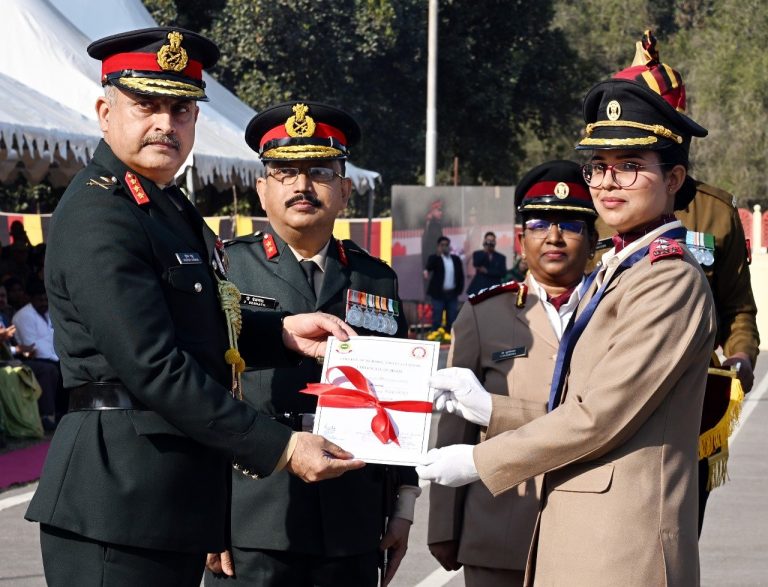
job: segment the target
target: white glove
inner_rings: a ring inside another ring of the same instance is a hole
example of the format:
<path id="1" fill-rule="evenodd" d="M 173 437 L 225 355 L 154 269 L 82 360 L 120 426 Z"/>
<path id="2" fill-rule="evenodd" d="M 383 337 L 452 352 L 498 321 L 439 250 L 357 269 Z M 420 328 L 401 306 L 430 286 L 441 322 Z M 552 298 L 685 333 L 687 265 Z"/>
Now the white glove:
<path id="1" fill-rule="evenodd" d="M 442 485 L 453 487 L 459 487 L 477 481 L 480 477 L 473 460 L 473 445 L 458 444 L 429 450 L 425 458 L 425 464 L 416 467 L 416 471 L 421 479 Z"/>
<path id="2" fill-rule="evenodd" d="M 489 426 L 492 409 L 492 403 L 491 394 L 486 391 L 471 369 L 452 367 L 437 371 L 430 379 L 430 387 L 436 390 L 434 405 L 436 410 L 443 411 L 457 415 L 472 423 L 482 426 Z"/>

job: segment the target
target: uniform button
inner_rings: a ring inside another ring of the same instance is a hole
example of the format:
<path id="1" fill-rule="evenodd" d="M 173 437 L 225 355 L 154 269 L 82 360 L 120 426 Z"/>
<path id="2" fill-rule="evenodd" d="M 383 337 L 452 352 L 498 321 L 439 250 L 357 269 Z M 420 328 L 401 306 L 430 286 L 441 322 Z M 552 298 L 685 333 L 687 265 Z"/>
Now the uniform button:
<path id="1" fill-rule="evenodd" d="M 201 283 L 198 282 L 194 284 L 194 288 L 195 292 L 199 293 L 201 292 L 203 288 Z"/>

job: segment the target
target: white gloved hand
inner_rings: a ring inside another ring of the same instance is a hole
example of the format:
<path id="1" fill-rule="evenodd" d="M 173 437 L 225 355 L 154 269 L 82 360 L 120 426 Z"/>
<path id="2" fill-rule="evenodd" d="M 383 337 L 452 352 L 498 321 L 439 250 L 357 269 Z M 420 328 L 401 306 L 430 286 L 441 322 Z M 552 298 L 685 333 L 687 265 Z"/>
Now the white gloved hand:
<path id="1" fill-rule="evenodd" d="M 491 394 L 486 391 L 471 369 L 452 367 L 437 371 L 430 379 L 430 387 L 436 390 L 434 405 L 436 410 L 443 411 L 457 415 L 472 423 L 482 426 L 489 426 L 492 409 L 492 403 Z"/>
<path id="2" fill-rule="evenodd" d="M 480 477 L 473 460 L 473 445 L 458 444 L 429 450 L 425 458 L 425 464 L 416 467 L 416 471 L 421 479 L 442 485 L 453 487 L 459 487 L 477 481 Z"/>

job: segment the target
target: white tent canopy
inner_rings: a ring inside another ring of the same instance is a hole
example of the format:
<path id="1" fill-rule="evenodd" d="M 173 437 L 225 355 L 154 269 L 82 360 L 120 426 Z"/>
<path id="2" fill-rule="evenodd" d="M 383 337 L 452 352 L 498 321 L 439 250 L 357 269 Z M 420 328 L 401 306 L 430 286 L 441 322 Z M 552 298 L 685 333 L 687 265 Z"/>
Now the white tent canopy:
<path id="1" fill-rule="evenodd" d="M 1 0 L 0 5 L 0 35 L 6 40 L 0 59 L 0 71 L 77 112 L 96 124 L 95 99 L 102 90 L 99 83 L 100 64 L 88 56 L 85 50 L 91 40 L 127 30 L 157 26 L 140 0 Z M 205 72 L 206 93 L 211 97 L 211 103 L 200 103 L 201 111 L 197 126 L 197 136 L 189 165 L 193 165 L 198 179 L 204 183 L 216 183 L 220 186 L 236 182 L 250 186 L 263 168 L 255 153 L 248 148 L 243 137 L 243 130 L 255 112 Z M 371 188 L 380 177 L 378 173 L 347 165 L 348 173 L 361 193 Z"/>
<path id="2" fill-rule="evenodd" d="M 15 80 L 0 73 L 0 181 L 14 180 L 18 173 L 23 173 L 31 183 L 39 183 L 50 171 L 50 181 L 56 185 L 63 185 L 80 169 L 86 164 L 95 150 L 101 136 L 97 126 L 89 119 Z"/>

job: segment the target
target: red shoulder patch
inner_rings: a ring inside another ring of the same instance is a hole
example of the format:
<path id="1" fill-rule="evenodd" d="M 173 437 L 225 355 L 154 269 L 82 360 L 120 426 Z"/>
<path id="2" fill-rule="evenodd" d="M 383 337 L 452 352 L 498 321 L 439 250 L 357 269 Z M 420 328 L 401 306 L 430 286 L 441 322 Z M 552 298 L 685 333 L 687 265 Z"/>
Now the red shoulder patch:
<path id="1" fill-rule="evenodd" d="M 340 261 L 342 265 L 346 267 L 349 263 L 345 249 L 343 244 L 341 240 L 335 239 L 336 243 Z"/>
<path id="2" fill-rule="evenodd" d="M 473 305 L 479 304 L 481 302 L 496 296 L 502 293 L 513 292 L 519 292 L 517 303 L 518 307 L 524 305 L 527 292 L 527 286 L 514 281 L 510 281 L 499 285 L 495 285 L 482 290 L 475 294 L 468 296 L 468 302 Z"/>
<path id="3" fill-rule="evenodd" d="M 141 206 L 150 202 L 150 199 L 144 190 L 138 178 L 132 172 L 128 171 L 125 175 L 125 181 L 136 203 Z"/>
<path id="4" fill-rule="evenodd" d="M 650 244 L 649 250 L 650 260 L 652 264 L 657 261 L 666 258 L 682 258 L 684 253 L 682 247 L 677 241 L 664 237 L 659 237 Z"/>
<path id="5" fill-rule="evenodd" d="M 278 255 L 279 253 L 273 238 L 271 234 L 265 233 L 262 242 L 265 253 L 268 260 L 270 260 Z"/>

